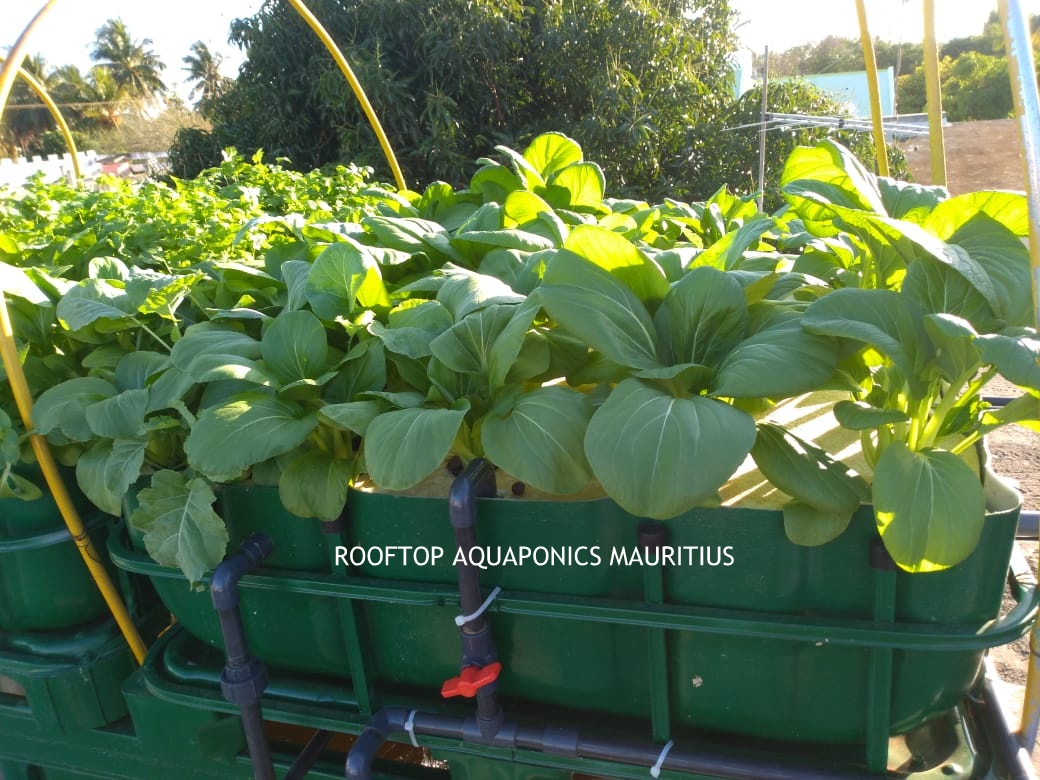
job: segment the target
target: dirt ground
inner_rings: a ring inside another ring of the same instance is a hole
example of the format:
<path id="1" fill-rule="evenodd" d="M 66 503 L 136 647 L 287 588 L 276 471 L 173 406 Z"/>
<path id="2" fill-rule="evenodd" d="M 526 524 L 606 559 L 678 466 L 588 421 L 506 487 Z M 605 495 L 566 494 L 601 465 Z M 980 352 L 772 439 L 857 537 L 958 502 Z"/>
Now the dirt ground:
<path id="1" fill-rule="evenodd" d="M 1016 120 L 1007 119 L 953 124 L 944 129 L 946 155 L 947 185 L 953 195 L 985 189 L 1024 190 L 1026 174 Z M 1040 435 L 1017 426 L 1008 426 L 992 434 L 989 440 L 993 468 L 999 473 L 1016 481 L 1023 495 L 1025 509 L 1040 510 Z M 990 652 L 993 663 L 1002 680 L 1008 683 L 1006 699 L 1013 711 L 1020 711 L 1022 688 L 1025 682 L 1029 651 L 1028 637 Z M 901 145 L 915 180 L 921 183 L 932 183 L 930 151 L 928 137 L 910 139 Z M 1038 542 L 1034 539 L 1018 541 L 1035 573 L 1038 561 Z M 988 390 L 995 395 L 1009 395 L 1013 388 L 995 382 Z M 1040 775 L 1040 750 L 1033 750 L 1034 767 Z"/>

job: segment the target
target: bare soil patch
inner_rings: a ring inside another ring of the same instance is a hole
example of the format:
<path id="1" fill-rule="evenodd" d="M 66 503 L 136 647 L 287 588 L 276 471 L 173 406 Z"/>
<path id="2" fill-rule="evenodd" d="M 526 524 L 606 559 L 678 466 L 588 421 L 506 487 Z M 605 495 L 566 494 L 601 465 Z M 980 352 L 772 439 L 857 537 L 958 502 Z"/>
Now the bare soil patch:
<path id="1" fill-rule="evenodd" d="M 953 195 L 988 189 L 1024 190 L 1026 177 L 1017 121 L 1012 119 L 954 123 L 943 129 L 946 154 L 947 185 Z M 932 184 L 930 141 L 928 136 L 923 136 L 898 143 L 905 155 L 914 178 L 919 183 Z"/>

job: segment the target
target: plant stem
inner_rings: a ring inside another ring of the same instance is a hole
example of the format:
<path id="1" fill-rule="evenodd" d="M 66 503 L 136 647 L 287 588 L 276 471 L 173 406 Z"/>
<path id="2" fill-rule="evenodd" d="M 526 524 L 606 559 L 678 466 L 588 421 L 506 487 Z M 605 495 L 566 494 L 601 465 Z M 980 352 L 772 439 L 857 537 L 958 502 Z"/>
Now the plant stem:
<path id="1" fill-rule="evenodd" d="M 936 440 L 944 422 L 949 414 L 956 406 L 959 400 L 964 396 L 962 390 L 975 374 L 974 369 L 958 377 L 943 391 L 941 387 L 937 389 L 941 394 L 941 399 L 939 403 L 929 416 L 922 432 L 920 444 L 924 447 L 931 446 Z"/>
<path id="2" fill-rule="evenodd" d="M 144 331 L 150 335 L 168 352 L 172 352 L 172 347 L 168 344 L 156 333 L 143 323 L 135 319 L 134 322 Z"/>
<path id="3" fill-rule="evenodd" d="M 963 440 L 949 450 L 953 455 L 958 455 L 964 452 L 982 438 L 983 434 L 978 431 L 974 431 Z"/>
<path id="4" fill-rule="evenodd" d="M 324 438 L 320 433 L 321 428 L 317 428 L 310 433 L 308 438 L 320 449 L 324 452 L 329 453 L 330 449 Z"/>
<path id="5" fill-rule="evenodd" d="M 866 460 L 871 469 L 875 469 L 878 456 L 878 450 L 873 441 L 870 430 L 861 430 L 860 435 L 861 449 Z"/>

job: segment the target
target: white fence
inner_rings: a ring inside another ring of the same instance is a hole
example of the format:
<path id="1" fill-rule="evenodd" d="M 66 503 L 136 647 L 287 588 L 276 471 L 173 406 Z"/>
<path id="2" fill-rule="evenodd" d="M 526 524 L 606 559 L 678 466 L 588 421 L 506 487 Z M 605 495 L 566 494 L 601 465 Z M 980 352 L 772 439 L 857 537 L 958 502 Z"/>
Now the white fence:
<path id="1" fill-rule="evenodd" d="M 64 178 L 71 181 L 73 176 L 73 167 L 70 152 L 60 155 L 34 156 L 30 159 L 22 158 L 0 158 L 0 185 L 16 187 L 22 185 L 28 178 L 42 171 L 47 181 L 52 181 Z M 94 150 L 78 153 L 79 163 L 84 176 L 88 181 L 96 178 L 102 171 L 102 166 Z"/>

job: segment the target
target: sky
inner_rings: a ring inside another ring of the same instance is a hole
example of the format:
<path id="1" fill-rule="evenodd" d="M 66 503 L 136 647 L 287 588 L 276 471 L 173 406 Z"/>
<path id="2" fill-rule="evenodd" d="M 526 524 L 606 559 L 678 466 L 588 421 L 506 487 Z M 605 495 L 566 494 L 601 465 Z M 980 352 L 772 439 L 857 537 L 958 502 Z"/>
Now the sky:
<path id="1" fill-rule="evenodd" d="M 858 39 L 860 34 L 855 0 L 729 0 L 741 20 L 737 32 L 743 46 L 761 53 L 766 45 L 773 51 L 779 52 L 803 43 L 820 41 L 830 35 Z M 871 36 L 895 43 L 923 41 L 923 0 L 866 0 L 867 21 Z M 997 0 L 935 0 L 935 24 L 937 40 L 941 42 L 956 38 L 980 34 L 990 13 L 997 10 Z M 1021 0 L 1026 13 L 1040 14 L 1040 0 Z"/>
<path id="2" fill-rule="evenodd" d="M 30 42 L 30 53 L 42 53 L 50 65 L 74 64 L 85 70 L 91 66 L 89 53 L 95 30 L 110 18 L 122 17 L 135 41 L 150 37 L 153 49 L 167 66 L 163 76 L 167 84 L 185 98 L 191 87 L 184 82 L 183 60 L 193 42 L 201 39 L 213 51 L 225 55 L 225 75 L 234 75 L 243 56 L 226 42 L 230 20 L 251 15 L 261 4 L 261 0 L 174 0 L 165 4 L 152 0 L 62 0 L 52 10 Z M 741 21 L 737 29 L 742 46 L 760 53 L 766 45 L 778 52 L 802 43 L 819 41 L 829 35 L 859 37 L 855 0 L 730 0 Z M 922 40 L 922 0 L 866 0 L 870 34 L 893 42 Z M 938 40 L 979 34 L 989 13 L 997 8 L 996 0 L 936 0 Z M 10 47 L 39 8 L 43 0 L 4 0 L 0 24 L 0 51 Z M 1022 0 L 1027 13 L 1040 14 L 1040 0 Z"/>
<path id="3" fill-rule="evenodd" d="M 29 53 L 42 53 L 50 66 L 73 64 L 86 71 L 92 64 L 89 54 L 96 30 L 111 18 L 122 18 L 135 42 L 151 38 L 151 48 L 167 66 L 162 75 L 164 82 L 185 99 L 192 86 L 184 82 L 186 75 L 182 58 L 190 53 L 190 46 L 200 39 L 214 52 L 224 54 L 225 61 L 221 68 L 225 75 L 233 76 L 243 57 L 238 50 L 227 43 L 229 26 L 233 19 L 252 15 L 262 5 L 261 0 L 174 0 L 167 2 L 152 0 L 61 0 L 52 9 L 34 33 L 29 44 Z M 0 16 L 0 51 L 9 49 L 42 5 L 42 0 L 2 0 L 3 12 Z"/>

